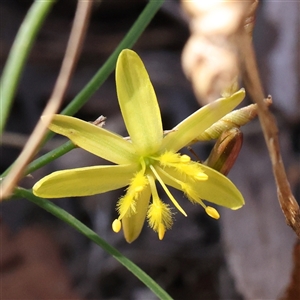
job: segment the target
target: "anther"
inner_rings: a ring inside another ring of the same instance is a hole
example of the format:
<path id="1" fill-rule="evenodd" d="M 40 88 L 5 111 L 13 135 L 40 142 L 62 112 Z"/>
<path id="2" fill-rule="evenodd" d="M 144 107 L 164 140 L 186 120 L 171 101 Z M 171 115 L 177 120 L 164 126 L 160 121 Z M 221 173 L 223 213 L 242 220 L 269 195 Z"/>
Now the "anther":
<path id="1" fill-rule="evenodd" d="M 205 209 L 206 213 L 211 217 L 215 219 L 219 219 L 220 217 L 219 213 L 218 212 L 215 208 L 208 206 Z"/>
<path id="2" fill-rule="evenodd" d="M 165 227 L 161 222 L 159 225 L 158 234 L 159 240 L 162 240 L 164 237 L 166 231 Z"/>
<path id="3" fill-rule="evenodd" d="M 203 180 L 203 181 L 208 179 L 208 175 L 202 172 L 197 173 L 194 177 L 194 178 L 198 180 Z"/>
<path id="4" fill-rule="evenodd" d="M 137 193 L 141 192 L 144 188 L 144 186 L 138 186 L 136 187 L 135 187 L 134 191 Z"/>
<path id="5" fill-rule="evenodd" d="M 185 155 L 181 155 L 180 160 L 182 163 L 186 163 L 190 162 L 191 158 L 187 155 L 183 154 Z"/>
<path id="6" fill-rule="evenodd" d="M 119 219 L 115 219 L 112 224 L 112 227 L 113 231 L 117 233 L 121 230 L 122 226 L 121 221 Z"/>

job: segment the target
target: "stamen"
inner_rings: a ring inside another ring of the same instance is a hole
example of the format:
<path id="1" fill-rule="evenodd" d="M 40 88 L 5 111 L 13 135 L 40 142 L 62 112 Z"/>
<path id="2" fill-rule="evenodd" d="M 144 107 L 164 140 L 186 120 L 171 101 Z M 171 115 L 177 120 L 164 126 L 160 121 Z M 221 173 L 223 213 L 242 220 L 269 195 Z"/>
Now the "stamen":
<path id="1" fill-rule="evenodd" d="M 115 219 L 112 224 L 112 230 L 117 233 L 121 230 L 122 226 L 121 221 L 119 219 Z"/>
<path id="2" fill-rule="evenodd" d="M 162 166 L 171 166 L 180 162 L 181 161 L 181 157 L 179 153 L 175 153 L 170 151 L 166 151 L 158 157 L 155 159 L 159 161 Z"/>
<path id="3" fill-rule="evenodd" d="M 135 188 L 135 192 L 137 193 L 141 192 L 144 188 L 144 186 L 138 186 L 136 187 Z"/>
<path id="4" fill-rule="evenodd" d="M 143 171 L 138 171 L 131 180 L 130 185 L 128 189 L 135 193 L 140 192 L 147 186 L 148 182 L 146 177 L 145 176 Z"/>
<path id="5" fill-rule="evenodd" d="M 156 169 L 157 169 L 167 177 L 178 184 L 180 186 L 182 186 L 183 182 L 179 180 L 172 176 L 163 169 L 157 166 L 156 165 Z"/>
<path id="6" fill-rule="evenodd" d="M 162 240 L 164 237 L 166 231 L 165 226 L 161 223 L 160 222 L 159 227 L 158 234 L 159 240 Z"/>
<path id="7" fill-rule="evenodd" d="M 150 167 L 150 168 L 154 174 L 156 178 L 160 183 L 166 193 L 176 208 L 185 216 L 187 216 L 186 212 L 183 210 L 179 204 L 175 199 L 166 186 L 163 181 L 158 174 L 155 169 L 151 164 Z"/>
<path id="8" fill-rule="evenodd" d="M 215 219 L 219 219 L 220 217 L 219 213 L 218 212 L 215 208 L 208 206 L 205 209 L 206 213 L 211 217 Z"/>
<path id="9" fill-rule="evenodd" d="M 166 204 L 161 201 L 158 196 L 156 187 L 155 182 L 155 178 L 150 175 L 149 176 L 148 175 L 149 179 L 150 188 L 152 193 L 152 203 L 151 203 L 147 212 L 147 217 L 149 225 L 154 231 L 158 232 L 159 238 L 162 239 L 164 235 L 166 230 L 171 228 L 173 223 L 171 209 L 170 211 L 169 205 Z"/>
<path id="10" fill-rule="evenodd" d="M 128 187 L 125 195 L 119 199 L 118 203 L 117 204 L 117 210 L 119 213 L 119 219 L 121 220 L 125 215 L 128 217 L 136 213 L 136 199 L 137 201 L 139 195 L 144 189 L 148 184 L 148 181 L 146 177 L 142 171 L 138 171 L 131 180 L 129 187 Z"/>
<path id="11" fill-rule="evenodd" d="M 183 154 L 185 155 L 181 155 L 180 160 L 181 163 L 187 163 L 191 161 L 191 160 L 190 156 Z"/>
<path id="12" fill-rule="evenodd" d="M 182 190 L 187 198 L 193 203 L 197 203 L 200 204 L 205 210 L 206 206 L 205 205 L 200 198 L 198 193 L 197 190 L 193 189 L 193 188 L 190 184 L 183 182 L 182 182 L 181 186 Z"/>
<path id="13" fill-rule="evenodd" d="M 151 191 L 152 197 L 152 201 L 157 205 L 158 205 L 160 201 L 158 193 L 156 188 L 155 181 L 153 177 L 154 176 L 148 175 L 148 179 Z"/>
<path id="14" fill-rule="evenodd" d="M 207 180 L 208 178 L 208 177 L 203 171 L 200 164 L 192 161 L 188 163 L 181 163 L 174 166 L 178 172 L 179 172 L 183 175 L 185 175 L 194 180 Z"/>
<path id="15" fill-rule="evenodd" d="M 204 181 L 208 179 L 208 175 L 202 172 L 200 172 L 195 175 L 194 176 L 195 179 L 202 181 Z"/>
<path id="16" fill-rule="evenodd" d="M 200 164 L 196 162 L 191 161 L 191 158 L 187 155 L 180 155 L 179 153 L 175 153 L 168 151 L 167 151 L 161 155 L 157 158 L 161 167 L 165 168 L 166 167 L 172 167 L 176 170 L 181 174 L 189 177 L 195 180 L 206 180 L 209 178 L 208 177 L 203 171 Z"/>
<path id="17" fill-rule="evenodd" d="M 119 219 L 121 220 L 126 214 L 128 217 L 136 213 L 136 197 L 135 199 L 136 194 L 134 192 L 130 192 L 130 189 L 128 189 L 126 194 L 120 198 L 117 204 L 117 210 L 119 214 Z"/>
<path id="18" fill-rule="evenodd" d="M 200 198 L 196 190 L 193 189 L 191 185 L 185 182 L 179 180 L 175 178 L 168 173 L 166 171 L 159 167 L 155 167 L 160 170 L 158 171 L 162 173 L 167 177 L 171 179 L 171 180 L 179 185 L 178 189 L 181 189 L 187 197 L 192 203 L 197 203 L 201 205 L 206 211 L 207 207 Z M 218 213 L 215 209 L 214 213 L 211 209 L 214 209 L 212 208 L 208 208 L 209 215 L 214 218 L 217 218 L 218 214 Z"/>
<path id="19" fill-rule="evenodd" d="M 205 204 L 202 202 L 196 190 L 193 189 L 191 185 L 185 182 L 179 180 L 172 176 L 160 167 L 156 167 L 158 170 L 175 183 L 179 184 L 178 185 L 177 189 L 182 190 L 187 198 L 193 203 L 197 203 L 203 206 L 203 208 L 206 208 Z"/>

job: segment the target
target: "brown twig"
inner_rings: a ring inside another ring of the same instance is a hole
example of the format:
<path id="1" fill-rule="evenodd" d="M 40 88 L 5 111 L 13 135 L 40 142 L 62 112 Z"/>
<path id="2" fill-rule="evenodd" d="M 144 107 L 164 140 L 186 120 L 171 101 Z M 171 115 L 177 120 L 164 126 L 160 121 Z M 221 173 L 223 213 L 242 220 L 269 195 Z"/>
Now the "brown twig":
<path id="1" fill-rule="evenodd" d="M 26 134 L 11 132 L 7 131 L 1 136 L 1 140 L 0 144 L 1 146 L 19 149 L 23 149 L 27 142 L 29 137 L 30 136 Z M 43 152 L 47 152 L 51 151 L 59 146 L 65 141 L 64 138 L 56 138 L 58 139 L 53 139 L 47 142 L 47 144 L 43 146 Z"/>
<path id="2" fill-rule="evenodd" d="M 292 274 L 290 283 L 286 291 L 284 296 L 280 299 L 283 300 L 292 300 L 299 299 L 300 297 L 300 247 L 300 240 L 297 240 L 295 246 L 294 245 L 293 258 L 294 266 Z"/>
<path id="3" fill-rule="evenodd" d="M 244 71 L 243 78 L 247 91 L 254 102 L 256 102 L 258 106 L 258 113 L 263 132 L 270 156 L 272 164 L 274 176 L 276 181 L 278 198 L 281 208 L 286 219 L 287 224 L 292 227 L 292 228 L 300 239 L 300 211 L 299 206 L 291 191 L 290 185 L 287 178 L 280 151 L 278 136 L 278 129 L 274 118 L 264 101 L 265 98 L 257 67 L 255 55 L 250 36 L 243 32 L 239 41 L 239 47 L 242 56 Z"/>
<path id="4" fill-rule="evenodd" d="M 93 2 L 93 1 L 78 0 L 77 8 L 72 27 L 67 47 L 59 75 L 56 82 L 53 92 L 42 114 L 45 115 L 52 115 L 57 112 L 67 89 L 68 84 L 81 51 L 83 40 L 84 39 Z M 29 139 L 22 152 L 15 162 L 10 172 L 4 180 L 1 186 L 1 190 L 0 200 L 2 200 L 9 196 L 12 190 L 22 176 L 24 169 L 33 156 L 36 150 L 39 146 L 47 129 L 48 124 L 44 122 L 39 121 Z M 46 119 L 50 122 L 52 120 Z"/>

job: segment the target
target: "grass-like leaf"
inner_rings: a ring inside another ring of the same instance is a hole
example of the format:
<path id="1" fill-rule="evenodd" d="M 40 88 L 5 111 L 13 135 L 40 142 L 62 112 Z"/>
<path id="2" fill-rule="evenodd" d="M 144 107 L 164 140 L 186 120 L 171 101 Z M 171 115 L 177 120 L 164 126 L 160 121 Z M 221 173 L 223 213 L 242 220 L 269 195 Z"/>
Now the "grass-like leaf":
<path id="1" fill-rule="evenodd" d="M 2 133 L 10 111 L 15 93 L 23 70 L 30 51 L 41 26 L 52 6 L 57 0 L 40 1 L 36 0 L 32 5 L 25 18 L 18 32 L 12 47 L 1 77 L 0 86 L 1 91 L 0 108 L 0 136 Z"/>
<path id="2" fill-rule="evenodd" d="M 82 223 L 73 216 L 63 209 L 56 205 L 52 202 L 48 200 L 40 198 L 32 194 L 31 190 L 27 190 L 22 188 L 17 188 L 14 193 L 15 196 L 25 198 L 34 203 L 58 218 L 69 225 L 101 247 L 104 250 L 111 255 L 125 267 L 135 276 L 142 282 L 160 299 L 168 300 L 173 298 L 165 291 L 150 277 L 142 270 L 130 260 L 124 256 L 116 249 L 105 241 L 91 229 Z"/>

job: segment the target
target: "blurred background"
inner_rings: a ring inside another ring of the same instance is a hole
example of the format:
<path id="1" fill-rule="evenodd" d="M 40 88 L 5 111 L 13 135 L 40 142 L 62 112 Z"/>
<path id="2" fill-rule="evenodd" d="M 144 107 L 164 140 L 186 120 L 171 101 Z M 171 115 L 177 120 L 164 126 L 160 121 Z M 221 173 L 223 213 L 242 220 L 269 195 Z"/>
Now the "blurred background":
<path id="1" fill-rule="evenodd" d="M 292 251 L 297 236 L 287 225 L 278 203 L 270 162 L 258 119 L 243 127 L 244 144 L 239 157 L 229 176 L 245 196 L 246 206 L 237 211 L 220 210 L 221 218 L 218 222 L 207 216 L 201 207 L 193 205 L 180 194 L 175 195 L 188 214 L 188 219 L 177 213 L 173 229 L 167 232 L 163 241 L 159 241 L 156 234 L 146 225 L 137 241 L 127 245 L 121 233 L 116 234 L 111 231 L 111 223 L 116 217 L 115 205 L 123 190 L 85 198 L 60 199 L 55 202 L 98 233 L 102 237 L 135 262 L 176 299 L 276 299 L 282 297 L 290 281 L 293 266 Z M 0 204 L 0 232 L 1 236 L 0 287 L 3 299 L 156 299 L 150 291 L 122 266 L 100 248 L 62 222 L 25 199 L 15 199 Z M 280 132 L 281 148 L 289 179 L 296 198 L 300 199 L 300 78 L 299 74 L 300 64 L 299 52 L 300 44 L 300 4 L 295 2 L 278 2 L 262 1 L 258 10 L 254 39 L 260 71 L 266 94 L 272 94 L 274 103 L 271 108 L 275 115 Z M 54 6 L 41 31 L 31 53 L 15 99 L 12 112 L 1 145 L 1 173 L 14 161 L 26 142 L 51 94 L 62 60 L 76 7 L 76 0 L 63 0 Z M 167 0 L 164 4 L 133 49 L 140 55 L 145 64 L 157 94 L 165 129 L 169 129 L 199 108 L 190 84 L 183 74 L 181 66 L 181 52 L 189 36 L 189 25 L 178 1 Z M 127 32 L 147 3 L 145 0 L 118 1 L 95 1 L 90 24 L 80 59 L 64 100 L 63 107 L 71 101 L 102 65 Z M 105 128 L 126 135 L 116 96 L 113 73 L 76 116 L 87 121 L 93 121 L 102 114 L 107 117 Z M 0 64 L 2 69 L 18 29 L 32 2 L 28 0 L 0 0 L 1 33 Z M 101 159 L 79 149 L 76 149 L 21 181 L 21 186 L 31 188 L 37 180 L 55 170 L 101 164 Z M 204 160 L 212 147 L 211 142 L 193 147 L 198 156 Z M 66 141 L 63 137 L 57 136 L 44 147 L 41 154 Z M 247 98 L 242 105 L 251 103 Z"/>

